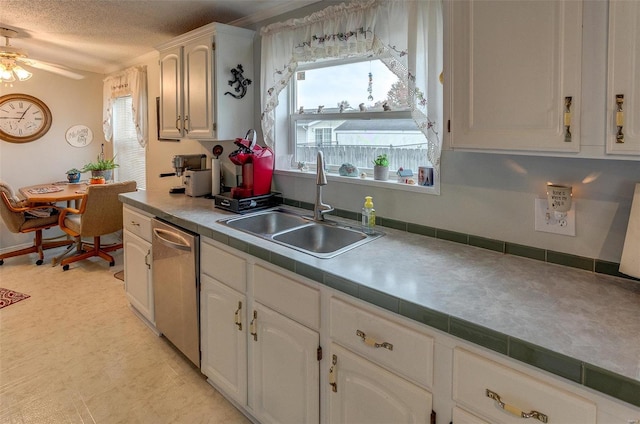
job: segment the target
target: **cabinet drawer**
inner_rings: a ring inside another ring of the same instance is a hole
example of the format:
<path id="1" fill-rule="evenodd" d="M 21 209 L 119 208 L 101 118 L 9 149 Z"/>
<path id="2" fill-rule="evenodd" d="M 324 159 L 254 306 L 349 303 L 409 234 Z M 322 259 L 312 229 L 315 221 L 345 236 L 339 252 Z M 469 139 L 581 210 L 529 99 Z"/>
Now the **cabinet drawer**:
<path id="1" fill-rule="evenodd" d="M 434 339 L 381 316 L 371 313 L 351 304 L 333 297 L 330 302 L 330 336 L 334 341 L 359 353 L 365 357 L 405 376 L 427 387 L 431 387 L 433 378 L 433 361 Z M 377 347 L 374 343 L 382 344 L 387 343 L 391 345 L 384 345 Z"/>
<path id="2" fill-rule="evenodd" d="M 246 292 L 246 261 L 242 258 L 227 252 L 208 243 L 201 237 L 200 258 L 200 268 L 201 272 L 206 274 L 242 293 Z"/>
<path id="3" fill-rule="evenodd" d="M 455 401 L 470 411 L 487 417 L 491 422 L 508 424 L 522 423 L 523 417 L 514 414 L 538 412 L 547 416 L 547 421 L 533 418 L 527 420 L 532 423 L 541 422 L 571 424 L 587 424 L 596 422 L 596 405 L 588 400 L 501 364 L 456 347 L 454 351 L 454 368 L 453 397 Z M 497 397 L 505 406 L 500 408 Z"/>
<path id="4" fill-rule="evenodd" d="M 123 229 L 136 235 L 149 242 L 151 242 L 152 237 L 151 222 L 152 216 L 124 205 L 123 208 Z"/>
<path id="5" fill-rule="evenodd" d="M 270 270 L 258 265 L 254 265 L 254 296 L 255 300 L 308 327 L 314 329 L 318 329 L 320 325 L 320 295 L 318 290 L 300 283 L 279 273 Z"/>

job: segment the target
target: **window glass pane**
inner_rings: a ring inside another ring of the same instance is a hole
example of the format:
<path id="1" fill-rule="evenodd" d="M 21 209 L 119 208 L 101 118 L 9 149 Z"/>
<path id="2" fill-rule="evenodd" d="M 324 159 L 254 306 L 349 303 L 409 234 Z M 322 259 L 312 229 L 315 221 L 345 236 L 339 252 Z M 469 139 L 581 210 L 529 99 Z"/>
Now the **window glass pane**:
<path id="1" fill-rule="evenodd" d="M 339 112 L 341 104 L 344 112 L 359 111 L 361 103 L 367 110 L 382 110 L 382 104 L 386 101 L 393 110 L 407 109 L 407 87 L 399 81 L 397 76 L 390 71 L 378 58 L 368 61 L 323 67 L 297 72 L 295 80 L 296 84 L 296 93 L 295 110 L 300 111 L 301 106 L 306 113 L 316 112 L 321 105 L 323 113 Z"/>
<path id="2" fill-rule="evenodd" d="M 317 151 L 322 149 L 327 165 L 339 166 L 344 163 L 350 163 L 360 168 L 372 168 L 375 157 L 386 153 L 390 161 L 389 169 L 394 171 L 401 167 L 417 171 L 418 166 L 427 165 L 427 141 L 412 119 L 373 119 L 327 120 L 319 121 L 311 120 L 297 120 L 295 126 L 296 140 L 296 161 L 314 163 L 316 159 Z M 314 128 L 317 126 L 326 127 L 329 124 L 330 128 Z M 323 136 L 319 137 L 320 132 Z"/>
<path id="3" fill-rule="evenodd" d="M 132 113 L 132 100 L 131 96 L 117 98 L 113 106 L 114 148 L 114 153 L 116 156 L 116 161 L 119 165 L 114 174 L 116 181 L 128 181 L 135 180 L 139 189 L 146 189 L 146 173 L 145 150 L 139 143 L 137 139 Z"/>

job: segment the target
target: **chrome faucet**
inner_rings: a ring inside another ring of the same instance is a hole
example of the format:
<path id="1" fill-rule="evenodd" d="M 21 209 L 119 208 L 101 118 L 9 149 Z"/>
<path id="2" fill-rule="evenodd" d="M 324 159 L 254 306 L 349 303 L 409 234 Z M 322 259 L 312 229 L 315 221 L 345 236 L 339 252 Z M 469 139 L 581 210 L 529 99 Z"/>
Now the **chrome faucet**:
<path id="1" fill-rule="evenodd" d="M 316 195 L 314 207 L 314 221 L 324 221 L 324 214 L 325 214 L 334 210 L 335 209 L 331 206 L 322 202 L 322 186 L 327 185 L 327 181 L 325 173 L 325 166 L 323 154 L 320 150 L 317 155 L 316 185 Z"/>

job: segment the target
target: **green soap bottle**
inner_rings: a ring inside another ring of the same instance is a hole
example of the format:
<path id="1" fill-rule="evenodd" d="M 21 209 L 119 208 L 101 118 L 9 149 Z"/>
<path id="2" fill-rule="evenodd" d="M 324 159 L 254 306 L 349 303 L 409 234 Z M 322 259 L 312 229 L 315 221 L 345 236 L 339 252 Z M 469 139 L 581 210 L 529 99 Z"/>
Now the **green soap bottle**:
<path id="1" fill-rule="evenodd" d="M 362 231 L 368 234 L 373 234 L 375 231 L 375 219 L 376 221 L 375 211 L 373 203 L 371 196 L 366 196 L 364 206 L 362 209 Z"/>

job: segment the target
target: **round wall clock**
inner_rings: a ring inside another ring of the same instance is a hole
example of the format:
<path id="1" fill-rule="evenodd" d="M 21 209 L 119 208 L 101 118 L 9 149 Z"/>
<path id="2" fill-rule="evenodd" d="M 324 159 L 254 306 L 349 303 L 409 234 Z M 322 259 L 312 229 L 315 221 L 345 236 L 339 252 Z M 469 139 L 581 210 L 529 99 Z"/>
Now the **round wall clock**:
<path id="1" fill-rule="evenodd" d="M 66 141 L 71 145 L 75 147 L 82 147 L 86 146 L 92 142 L 93 138 L 93 134 L 90 128 L 84 125 L 74 125 L 68 129 L 65 135 Z"/>
<path id="2" fill-rule="evenodd" d="M 52 122 L 52 117 L 51 112 L 45 103 L 30 95 L 13 93 L 0 97 L 0 139 L 10 142 L 20 143 L 33 141 L 41 137 L 46 134 L 50 127 Z"/>

